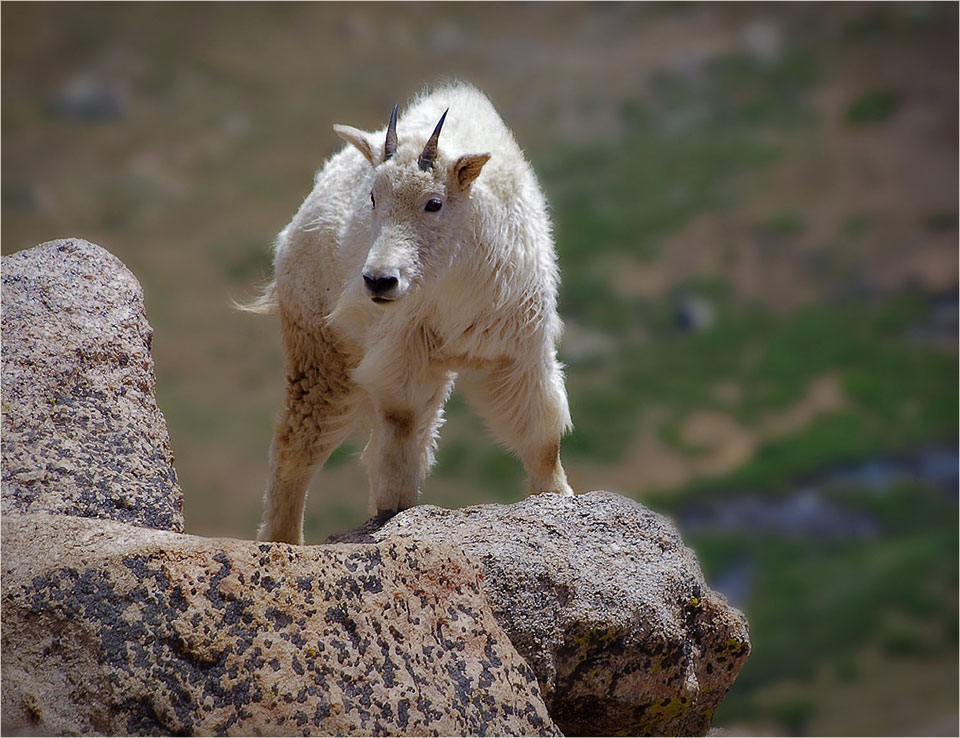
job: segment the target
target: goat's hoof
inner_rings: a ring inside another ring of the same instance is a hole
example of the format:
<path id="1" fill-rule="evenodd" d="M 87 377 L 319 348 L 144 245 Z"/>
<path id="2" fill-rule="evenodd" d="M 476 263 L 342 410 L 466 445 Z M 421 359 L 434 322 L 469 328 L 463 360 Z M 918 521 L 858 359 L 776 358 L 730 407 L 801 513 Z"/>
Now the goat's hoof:
<path id="1" fill-rule="evenodd" d="M 565 497 L 570 497 L 574 496 L 573 490 L 567 484 L 562 487 L 553 487 L 536 490 L 529 493 L 529 496 L 546 495 L 554 494 Z"/>
<path id="2" fill-rule="evenodd" d="M 397 514 L 398 511 L 395 509 L 386 509 L 384 510 L 379 510 L 375 516 L 375 520 L 381 525 L 385 523 Z"/>

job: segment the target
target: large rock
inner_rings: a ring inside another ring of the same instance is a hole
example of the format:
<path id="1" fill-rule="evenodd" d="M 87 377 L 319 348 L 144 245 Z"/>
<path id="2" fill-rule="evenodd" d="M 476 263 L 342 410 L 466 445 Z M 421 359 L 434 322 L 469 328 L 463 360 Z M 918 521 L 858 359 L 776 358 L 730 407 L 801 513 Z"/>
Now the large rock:
<path id="1" fill-rule="evenodd" d="M 446 545 L 393 539 L 380 544 L 307 547 L 199 538 L 98 520 L 38 514 L 3 517 L 2 635 L 2 717 L 4 733 L 142 735 L 559 735 L 539 695 L 536 677 L 508 640 L 480 593 L 479 572 L 460 552 Z"/>
<path id="2" fill-rule="evenodd" d="M 510 506 L 487 505 L 450 510 L 424 505 L 403 512 L 378 529 L 375 523 L 335 539 L 361 541 L 415 540 L 453 543 L 484 566 L 483 592 L 508 636 L 536 673 L 552 718 L 567 735 L 699 735 L 708 731 L 712 714 L 734 681 L 750 650 L 747 624 L 742 614 L 706 586 L 698 563 L 669 520 L 626 498 L 605 491 L 576 496 L 540 495 Z"/>
<path id="3" fill-rule="evenodd" d="M 3 338 L 2 721 L 4 733 L 65 734 L 446 734 L 559 734 L 543 703 L 535 675 L 509 642 L 480 593 L 479 570 L 454 547 L 405 541 L 309 548 L 185 536 L 178 488 L 165 423 L 155 401 L 150 327 L 144 317 L 142 288 L 121 262 L 97 246 L 64 239 L 3 259 Z"/>
<path id="4" fill-rule="evenodd" d="M 352 542 L 311 548 L 184 536 L 181 503 L 165 423 L 155 401 L 150 339 L 139 283 L 114 256 L 81 240 L 53 242 L 3 259 L 2 686 L 2 732 L 50 734 L 499 734 L 612 734 L 702 734 L 750 650 L 744 618 L 705 586 L 698 564 L 668 521 L 633 502 L 603 491 L 572 498 L 544 495 L 510 506 L 483 506 L 454 511 L 422 506 L 350 534 Z"/>
<path id="5" fill-rule="evenodd" d="M 183 531 L 182 501 L 165 421 L 155 401 L 155 376 L 150 350 L 152 330 L 144 315 L 143 292 L 137 280 L 121 261 L 98 246 L 76 239 L 65 238 L 2 258 L 2 412 L 2 513 L 48 512 L 110 519 L 141 526 L 176 531 Z"/>

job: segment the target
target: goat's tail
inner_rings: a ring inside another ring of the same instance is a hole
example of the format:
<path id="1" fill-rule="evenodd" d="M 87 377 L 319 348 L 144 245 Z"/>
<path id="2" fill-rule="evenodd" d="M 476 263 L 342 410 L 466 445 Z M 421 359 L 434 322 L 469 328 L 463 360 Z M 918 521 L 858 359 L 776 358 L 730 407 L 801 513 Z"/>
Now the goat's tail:
<path id="1" fill-rule="evenodd" d="M 277 298 L 275 281 L 271 281 L 264 288 L 260 295 L 247 302 L 232 301 L 233 307 L 238 310 L 258 314 L 272 314 L 276 312 L 279 306 Z"/>

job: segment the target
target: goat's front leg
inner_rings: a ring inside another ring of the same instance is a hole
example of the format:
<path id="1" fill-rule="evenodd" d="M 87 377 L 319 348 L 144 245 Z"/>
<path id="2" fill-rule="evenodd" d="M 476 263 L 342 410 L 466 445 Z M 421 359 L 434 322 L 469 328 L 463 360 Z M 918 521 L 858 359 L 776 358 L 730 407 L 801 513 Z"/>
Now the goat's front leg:
<path id="1" fill-rule="evenodd" d="M 368 469 L 370 480 L 370 503 L 371 513 L 389 515 L 415 505 L 419 495 L 419 489 L 423 476 L 415 431 L 415 413 L 410 407 L 386 406 L 377 409 L 369 453 Z"/>
<path id="2" fill-rule="evenodd" d="M 375 417 L 370 443 L 364 455 L 370 478 L 370 514 L 389 515 L 417 505 L 422 482 L 433 460 L 433 453 L 438 429 L 442 422 L 442 408 L 453 386 L 453 374 L 421 377 L 413 391 L 391 393 L 375 399 Z"/>

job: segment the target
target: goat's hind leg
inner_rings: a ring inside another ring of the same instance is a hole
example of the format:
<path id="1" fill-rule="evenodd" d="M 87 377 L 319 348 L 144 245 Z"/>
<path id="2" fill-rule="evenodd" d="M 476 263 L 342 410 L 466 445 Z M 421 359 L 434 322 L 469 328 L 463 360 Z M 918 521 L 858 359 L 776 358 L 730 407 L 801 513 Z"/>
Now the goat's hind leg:
<path id="1" fill-rule="evenodd" d="M 316 454 L 311 447 L 296 436 L 295 423 L 290 423 L 289 410 L 284 410 L 277 421 L 270 452 L 270 473 L 264 499 L 263 517 L 257 536 L 258 540 L 285 542 L 299 545 L 303 543 L 302 522 L 308 485 L 317 466 Z"/>
<path id="2" fill-rule="evenodd" d="M 498 439 L 519 456 L 527 473 L 529 494 L 556 493 L 568 496 L 573 495 L 560 460 L 560 438 L 571 426 L 566 395 L 559 365 L 552 358 L 529 366 L 507 363 L 493 371 L 479 382 L 467 387 L 471 401 L 478 413 L 483 416 Z"/>
<path id="3" fill-rule="evenodd" d="M 286 409 L 277 422 L 270 454 L 270 474 L 264 498 L 263 518 L 257 537 L 260 541 L 276 541 L 303 545 L 303 519 L 308 487 L 312 478 L 342 441 L 342 437 L 321 439 L 319 434 L 304 438 L 302 426 L 290 417 L 292 413 Z"/>
<path id="4" fill-rule="evenodd" d="M 349 434 L 353 422 L 356 394 L 348 385 L 336 385 L 314 367 L 288 378 L 287 403 L 276 422 L 270 456 L 270 475 L 264 499 L 263 520 L 258 533 L 258 540 L 287 542 L 299 545 L 303 543 L 303 518 L 308 486 L 312 477 Z"/>

